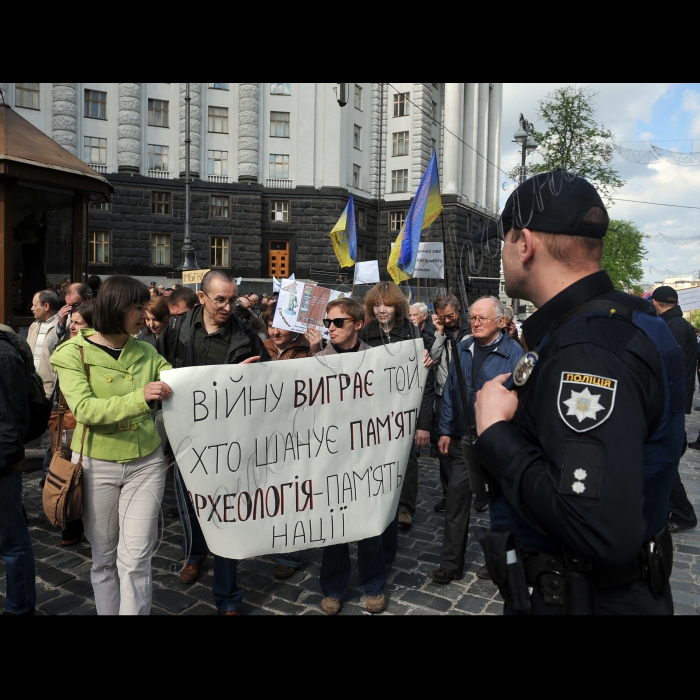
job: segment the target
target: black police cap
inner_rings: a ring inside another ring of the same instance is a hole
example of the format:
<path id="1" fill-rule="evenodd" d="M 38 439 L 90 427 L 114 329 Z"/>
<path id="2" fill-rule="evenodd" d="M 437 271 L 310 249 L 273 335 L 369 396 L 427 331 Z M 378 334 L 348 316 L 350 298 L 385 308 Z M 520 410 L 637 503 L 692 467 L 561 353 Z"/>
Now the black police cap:
<path id="1" fill-rule="evenodd" d="M 519 185 L 506 202 L 500 218 L 496 225 L 492 225 L 472 237 L 472 241 L 476 243 L 497 236 L 500 229 L 505 233 L 512 228 L 524 228 L 545 233 L 573 235 L 595 238 L 604 238 L 608 227 L 608 217 L 601 223 L 589 223 L 582 220 L 592 207 L 601 207 L 605 212 L 605 206 L 597 191 L 586 179 L 561 169 L 536 175 Z"/>

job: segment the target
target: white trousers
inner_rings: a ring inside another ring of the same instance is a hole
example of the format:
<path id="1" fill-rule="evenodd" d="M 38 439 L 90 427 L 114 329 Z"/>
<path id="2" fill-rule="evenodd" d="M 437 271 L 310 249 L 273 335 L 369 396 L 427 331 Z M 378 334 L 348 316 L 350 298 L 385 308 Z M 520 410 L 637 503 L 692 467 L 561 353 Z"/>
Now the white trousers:
<path id="1" fill-rule="evenodd" d="M 91 576 L 98 615 L 149 615 L 152 602 L 152 558 L 157 541 L 158 522 L 165 485 L 166 467 L 162 449 L 158 448 L 155 452 L 145 457 L 125 463 L 83 457 L 83 464 L 85 509 L 83 519 L 85 534 L 91 545 L 93 562 Z M 73 452 L 72 461 L 76 464 L 80 455 Z"/>

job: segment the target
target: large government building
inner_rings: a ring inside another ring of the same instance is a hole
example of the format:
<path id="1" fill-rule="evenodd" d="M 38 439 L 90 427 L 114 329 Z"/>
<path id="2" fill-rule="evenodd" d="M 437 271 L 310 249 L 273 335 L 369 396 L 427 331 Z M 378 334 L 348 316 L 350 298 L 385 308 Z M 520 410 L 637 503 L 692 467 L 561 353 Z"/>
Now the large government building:
<path id="1" fill-rule="evenodd" d="M 470 275 L 464 239 L 494 219 L 498 208 L 502 83 L 428 84 L 387 83 L 227 83 L 191 83 L 191 233 L 200 268 L 225 267 L 244 278 L 283 277 L 294 271 L 299 279 L 339 272 L 328 234 L 353 193 L 355 199 L 359 260 L 378 259 L 384 275 L 390 246 L 399 231 L 433 149 L 437 151 L 443 198 L 450 287 L 457 290 L 457 274 Z M 16 112 L 107 179 L 115 189 L 110 203 L 92 201 L 86 214 L 83 258 L 89 274 L 132 274 L 144 279 L 178 279 L 184 228 L 186 83 L 0 83 L 5 102 Z M 472 293 L 497 292 L 500 262 L 497 256 L 486 260 L 472 281 Z M 443 240 L 439 220 L 427 233 L 428 240 Z M 341 92 L 348 103 L 340 107 Z"/>

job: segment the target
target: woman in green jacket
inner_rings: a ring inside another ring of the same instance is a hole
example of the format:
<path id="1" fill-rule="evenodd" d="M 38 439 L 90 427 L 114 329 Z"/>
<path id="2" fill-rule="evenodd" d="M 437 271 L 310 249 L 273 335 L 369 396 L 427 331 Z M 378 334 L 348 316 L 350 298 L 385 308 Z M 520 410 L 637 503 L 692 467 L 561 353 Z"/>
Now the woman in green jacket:
<path id="1" fill-rule="evenodd" d="M 147 287 L 135 279 L 124 276 L 112 276 L 103 284 L 94 307 L 94 329 L 81 329 L 78 335 L 59 346 L 51 357 L 51 363 L 58 375 L 62 391 L 77 423 L 71 445 L 74 464 L 79 458 L 83 433 L 86 427 L 83 456 L 85 510 L 83 518 L 86 536 L 92 546 L 93 562 L 91 576 L 98 614 L 150 614 L 152 595 L 151 561 L 156 542 L 158 518 L 165 484 L 166 466 L 160 442 L 151 413 L 155 402 L 169 398 L 172 392 L 169 386 L 159 380 L 161 371 L 172 368 L 151 345 L 134 339 L 145 316 L 145 306 L 150 299 Z"/>

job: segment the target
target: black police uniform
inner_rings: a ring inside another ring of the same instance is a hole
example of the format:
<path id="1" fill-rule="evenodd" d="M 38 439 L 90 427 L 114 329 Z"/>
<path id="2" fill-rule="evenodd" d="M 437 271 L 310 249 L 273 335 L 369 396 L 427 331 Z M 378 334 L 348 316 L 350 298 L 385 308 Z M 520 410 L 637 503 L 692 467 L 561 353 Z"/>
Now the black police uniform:
<path id="1" fill-rule="evenodd" d="M 659 352 L 653 342 L 633 323 L 600 315 L 577 315 L 576 309 L 594 300 L 612 301 L 609 306 L 653 314 L 649 302 L 615 290 L 607 273 L 601 270 L 574 283 L 547 302 L 522 325 L 526 346 L 535 350 L 549 334 L 533 372 L 520 392 L 518 410 L 512 422 L 499 421 L 482 433 L 475 444 L 475 456 L 500 483 L 500 493 L 490 500 L 491 528 L 514 533 L 519 541 L 533 614 L 567 614 L 566 602 L 547 585 L 547 571 L 569 566 L 572 572 L 584 571 L 588 581 L 595 579 L 594 609 L 586 611 L 607 614 L 673 614 L 673 605 L 669 586 L 655 599 L 642 553 L 649 536 L 649 493 L 656 493 L 645 472 L 645 444 L 664 415 L 664 376 Z M 674 454 L 681 455 L 677 437 L 668 445 L 669 463 L 664 465 L 657 492 L 670 492 Z M 670 576 L 670 539 L 664 523 L 666 567 Z M 551 584 L 568 587 L 571 595 L 576 582 L 571 578 Z M 506 604 L 505 614 L 514 613 L 513 607 Z M 682 402 L 674 411 L 682 413 Z M 551 331 L 562 322 L 559 332 Z M 662 522 L 664 503 L 660 504 Z"/>

